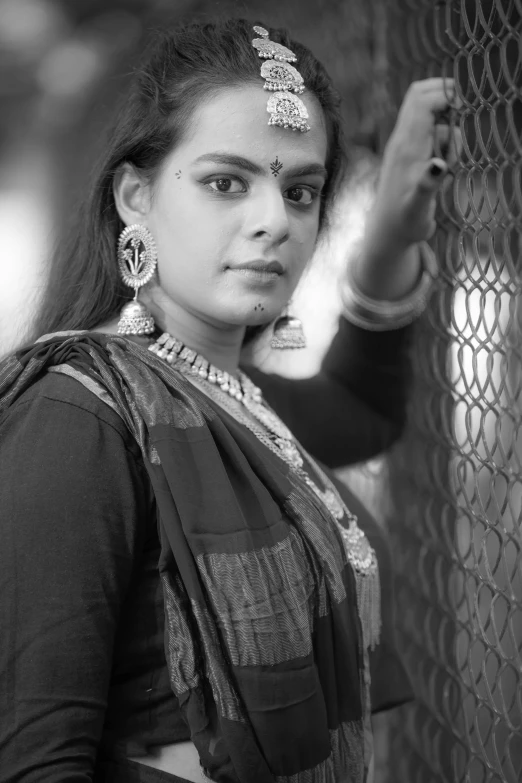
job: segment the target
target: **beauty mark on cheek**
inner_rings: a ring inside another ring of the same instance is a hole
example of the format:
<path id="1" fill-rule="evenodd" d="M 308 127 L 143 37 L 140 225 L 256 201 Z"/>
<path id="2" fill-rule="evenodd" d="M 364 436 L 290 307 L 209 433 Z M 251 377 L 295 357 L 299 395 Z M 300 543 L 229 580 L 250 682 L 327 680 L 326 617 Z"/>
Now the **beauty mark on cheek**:
<path id="1" fill-rule="evenodd" d="M 278 175 L 283 167 L 283 165 L 279 160 L 277 156 L 276 157 L 275 161 L 270 164 L 271 171 L 274 176 L 278 176 Z"/>
<path id="2" fill-rule="evenodd" d="M 254 306 L 254 311 L 256 312 L 260 311 L 260 312 L 264 311 L 264 307 L 260 304 Z"/>

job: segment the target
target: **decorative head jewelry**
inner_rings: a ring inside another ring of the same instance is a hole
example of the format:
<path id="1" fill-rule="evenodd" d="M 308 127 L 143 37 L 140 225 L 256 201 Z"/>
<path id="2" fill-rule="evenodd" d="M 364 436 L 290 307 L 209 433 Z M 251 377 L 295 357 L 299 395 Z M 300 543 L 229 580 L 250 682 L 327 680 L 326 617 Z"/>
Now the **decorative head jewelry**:
<path id="1" fill-rule="evenodd" d="M 305 89 L 303 79 L 299 72 L 289 63 L 297 61 L 296 55 L 290 50 L 281 44 L 269 40 L 269 32 L 261 26 L 254 26 L 254 31 L 261 37 L 253 39 L 252 44 L 258 51 L 259 57 L 267 60 L 261 67 L 260 75 L 265 79 L 264 89 L 275 92 L 270 97 L 267 104 L 267 110 L 271 115 L 268 124 L 305 132 L 309 131 L 310 127 L 307 121 L 309 115 L 305 105 L 297 95 L 302 93 Z"/>

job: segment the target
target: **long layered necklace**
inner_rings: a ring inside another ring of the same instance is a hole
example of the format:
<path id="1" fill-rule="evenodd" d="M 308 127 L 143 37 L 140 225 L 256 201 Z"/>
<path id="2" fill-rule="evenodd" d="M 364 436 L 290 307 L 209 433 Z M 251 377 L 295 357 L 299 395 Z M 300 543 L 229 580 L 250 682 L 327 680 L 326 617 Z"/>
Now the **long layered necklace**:
<path id="1" fill-rule="evenodd" d="M 342 538 L 347 558 L 355 574 L 359 615 L 362 623 L 364 646 L 372 649 L 378 644 L 380 632 L 380 582 L 376 555 L 366 536 L 357 523 L 357 517 L 349 511 L 334 485 L 313 459 L 296 441 L 291 432 L 264 400 L 261 390 L 240 370 L 237 378 L 217 368 L 202 356 L 168 333 L 163 333 L 148 349 L 185 374 L 200 382 L 208 395 L 251 431 L 263 444 L 285 461 L 329 512 Z M 304 456 L 322 483 L 325 489 L 320 488 L 306 470 Z M 341 520 L 346 520 L 346 525 L 341 524 Z M 243 413 L 242 408 L 251 415 Z"/>

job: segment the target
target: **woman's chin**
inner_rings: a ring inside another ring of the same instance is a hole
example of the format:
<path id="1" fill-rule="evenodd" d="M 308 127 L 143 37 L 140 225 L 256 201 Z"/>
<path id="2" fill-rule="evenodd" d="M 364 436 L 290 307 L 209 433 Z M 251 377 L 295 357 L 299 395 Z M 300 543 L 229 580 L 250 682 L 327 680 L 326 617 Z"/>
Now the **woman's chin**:
<path id="1" fill-rule="evenodd" d="M 240 311 L 230 312 L 222 319 L 232 325 L 248 327 L 259 327 L 266 326 L 277 318 L 281 313 L 285 305 L 272 305 L 265 303 L 259 303 Z"/>
<path id="2" fill-rule="evenodd" d="M 280 311 L 278 311 L 273 313 L 269 312 L 258 315 L 252 316 L 245 319 L 244 324 L 247 328 L 254 327 L 266 327 L 272 322 L 280 315 Z"/>

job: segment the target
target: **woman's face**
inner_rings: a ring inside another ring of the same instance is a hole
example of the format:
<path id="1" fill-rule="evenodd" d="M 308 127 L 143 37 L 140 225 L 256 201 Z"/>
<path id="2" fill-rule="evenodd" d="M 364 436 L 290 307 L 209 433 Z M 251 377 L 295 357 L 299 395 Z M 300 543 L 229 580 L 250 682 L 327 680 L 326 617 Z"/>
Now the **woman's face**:
<path id="1" fill-rule="evenodd" d="M 122 214 L 123 220 L 144 223 L 154 236 L 158 251 L 158 278 L 164 310 L 166 303 L 215 326 L 232 327 L 267 323 L 277 317 L 289 299 L 314 249 L 319 225 L 320 193 L 325 183 L 327 140 L 322 110 L 314 95 L 302 96 L 309 112 L 310 132 L 303 133 L 268 125 L 267 100 L 269 95 L 260 84 L 224 90 L 203 104 L 196 112 L 184 140 L 168 156 L 147 197 L 147 207 L 142 219 Z"/>

